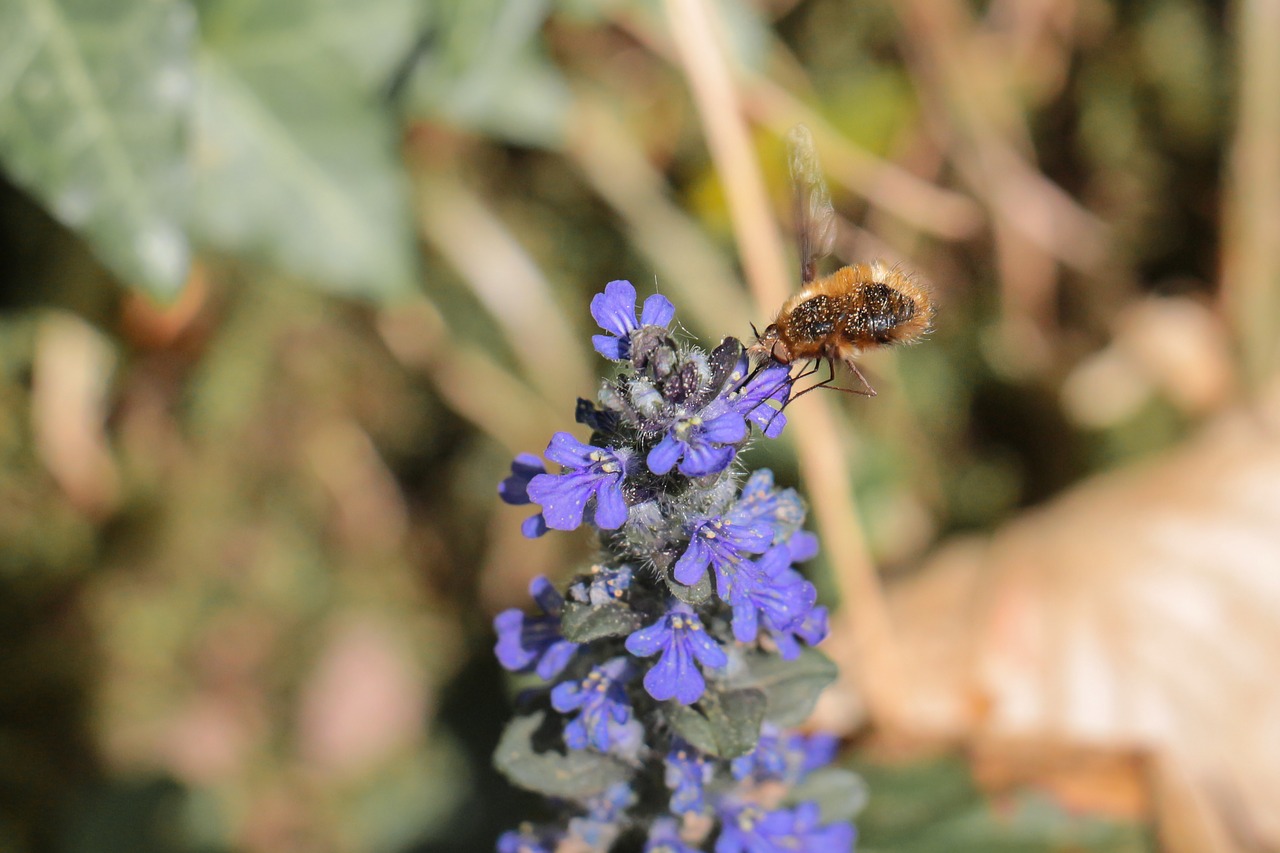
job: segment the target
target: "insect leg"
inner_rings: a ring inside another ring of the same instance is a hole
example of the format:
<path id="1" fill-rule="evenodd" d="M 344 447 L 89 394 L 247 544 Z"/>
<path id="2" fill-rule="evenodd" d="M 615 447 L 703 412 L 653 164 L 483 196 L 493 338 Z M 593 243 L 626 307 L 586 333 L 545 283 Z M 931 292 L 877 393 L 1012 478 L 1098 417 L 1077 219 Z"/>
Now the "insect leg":
<path id="1" fill-rule="evenodd" d="M 822 364 L 827 363 L 829 370 L 828 377 L 792 395 L 787 401 L 787 405 L 813 390 L 824 387 L 829 387 L 834 380 L 834 359 L 814 359 L 804 371 L 796 377 L 797 380 L 815 375 L 820 369 Z M 838 388 L 834 390 L 846 390 Z"/>
<path id="2" fill-rule="evenodd" d="M 862 383 L 865 390 L 845 389 L 838 390 L 847 390 L 869 397 L 877 396 L 877 392 L 869 382 L 852 359 L 846 359 L 845 363 Z"/>
<path id="3" fill-rule="evenodd" d="M 813 368 L 796 377 L 798 379 L 815 374 L 820 368 L 820 363 L 825 362 L 829 370 L 828 376 L 824 379 L 793 395 L 788 401 L 789 403 L 809 392 L 821 388 L 826 388 L 846 393 L 856 394 L 869 397 L 877 396 L 875 389 L 871 386 L 852 359 L 847 359 L 843 361 L 854 373 L 863 385 L 865 389 L 847 389 L 834 385 L 835 377 L 835 358 L 829 358 L 812 361 Z"/>

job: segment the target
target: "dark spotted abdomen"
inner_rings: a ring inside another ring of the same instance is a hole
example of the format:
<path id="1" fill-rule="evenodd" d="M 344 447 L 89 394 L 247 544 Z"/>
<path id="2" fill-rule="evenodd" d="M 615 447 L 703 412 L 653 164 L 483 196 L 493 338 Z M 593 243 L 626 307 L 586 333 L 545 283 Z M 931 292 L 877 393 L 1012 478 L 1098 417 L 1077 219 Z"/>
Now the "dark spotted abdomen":
<path id="1" fill-rule="evenodd" d="M 840 329 L 842 338 L 854 344 L 865 345 L 871 342 L 885 344 L 895 340 L 894 330 L 913 319 L 917 310 L 914 301 L 907 295 L 881 283 L 869 283 L 860 288 L 850 301 L 855 304 L 850 305 Z"/>

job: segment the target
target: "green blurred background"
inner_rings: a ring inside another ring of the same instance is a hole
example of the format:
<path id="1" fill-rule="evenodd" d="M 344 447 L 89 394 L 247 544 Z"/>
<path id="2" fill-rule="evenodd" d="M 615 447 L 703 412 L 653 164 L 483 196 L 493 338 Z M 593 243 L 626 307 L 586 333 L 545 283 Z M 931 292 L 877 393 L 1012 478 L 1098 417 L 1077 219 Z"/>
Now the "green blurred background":
<path id="1" fill-rule="evenodd" d="M 537 801 L 504 785 L 487 763 L 508 710 L 508 688 L 492 659 L 491 616 L 523 601 L 535 573 L 564 578 L 591 558 L 585 535 L 522 541 L 517 510 L 497 506 L 495 488 L 514 452 L 541 450 L 604 368 L 590 349 L 589 296 L 616 277 L 671 296 L 685 329 L 709 344 L 767 321 L 793 283 L 783 136 L 799 121 L 812 127 L 840 217 L 839 257 L 902 261 L 934 285 L 938 328 L 924 345 L 866 359 L 877 399 L 806 399 L 791 410 L 790 439 L 748 453 L 827 512 L 818 529 L 832 540 L 816 577 L 825 599 L 870 625 L 883 613 L 881 578 L 911 578 L 940 543 L 992 531 L 1093 476 L 1176 448 L 1221 413 L 1256 399 L 1276 375 L 1280 317 L 1275 3 L 1267 0 L 863 0 L 0 0 L 0 851 L 463 851 L 491 849 L 496 833 L 538 813 Z M 1099 796 L 1083 808 L 1021 779 L 993 794 L 964 748 L 966 730 L 903 741 L 891 705 L 864 694 L 835 714 L 872 791 L 862 835 L 865 850 L 1150 850 L 1162 832 L 1150 797 Z M 856 673 L 852 693 L 875 691 L 874 635 L 835 656 Z"/>

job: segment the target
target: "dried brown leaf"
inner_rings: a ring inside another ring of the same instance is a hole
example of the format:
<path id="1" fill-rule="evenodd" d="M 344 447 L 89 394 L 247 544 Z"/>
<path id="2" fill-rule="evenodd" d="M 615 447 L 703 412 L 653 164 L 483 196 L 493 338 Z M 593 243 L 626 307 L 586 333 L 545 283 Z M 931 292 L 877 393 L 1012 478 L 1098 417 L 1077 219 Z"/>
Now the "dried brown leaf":
<path id="1" fill-rule="evenodd" d="M 1156 814 L 1199 826 L 1199 850 L 1280 849 L 1280 728 L 1280 488 L 1280 428 L 1273 408 L 1225 416 L 1188 445 L 1156 461 L 1096 478 L 980 542 L 971 540 L 945 549 L 922 573 L 891 591 L 911 699 L 902 723 L 969 739 L 1021 739 L 1147 753 L 1155 759 L 1157 798 L 1175 789 L 1185 808 L 1155 804 Z"/>

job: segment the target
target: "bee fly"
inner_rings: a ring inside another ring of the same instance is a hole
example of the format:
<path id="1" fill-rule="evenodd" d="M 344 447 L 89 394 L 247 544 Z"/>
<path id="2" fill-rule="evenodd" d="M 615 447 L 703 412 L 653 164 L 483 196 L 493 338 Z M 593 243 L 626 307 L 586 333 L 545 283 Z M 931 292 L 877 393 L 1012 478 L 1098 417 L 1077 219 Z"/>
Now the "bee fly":
<path id="1" fill-rule="evenodd" d="M 876 393 L 857 366 L 856 359 L 867 350 L 886 345 L 915 342 L 930 330 L 934 310 L 927 288 L 910 273 L 880 261 L 843 267 L 827 277 L 816 278 L 817 262 L 831 252 L 835 236 L 835 216 L 826 184 L 819 172 L 812 134 L 801 124 L 788 133 L 789 162 L 794 194 L 796 227 L 801 265 L 802 290 L 787 300 L 774 320 L 749 349 L 752 355 L 786 365 L 805 360 L 812 365 L 795 378 L 814 375 L 825 361 L 831 373 L 828 377 L 791 398 L 823 386 L 873 397 Z M 846 364 L 865 388 L 849 389 L 833 387 L 836 360 Z"/>

